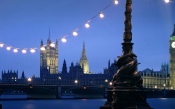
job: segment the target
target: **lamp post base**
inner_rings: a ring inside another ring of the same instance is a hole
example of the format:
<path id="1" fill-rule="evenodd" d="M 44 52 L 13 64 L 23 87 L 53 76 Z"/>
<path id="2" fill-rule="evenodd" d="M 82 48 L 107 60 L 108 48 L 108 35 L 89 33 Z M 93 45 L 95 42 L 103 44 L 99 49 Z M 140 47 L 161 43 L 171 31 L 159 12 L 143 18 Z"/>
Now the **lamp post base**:
<path id="1" fill-rule="evenodd" d="M 105 102 L 104 106 L 101 106 L 100 109 L 154 109 L 150 107 L 146 100 L 147 92 L 147 90 L 146 89 L 138 88 L 116 88 L 114 87 L 111 91 L 107 91 L 109 95 L 106 103 Z M 113 98 L 111 99 L 113 100 L 109 101 L 110 100 L 109 98 Z"/>

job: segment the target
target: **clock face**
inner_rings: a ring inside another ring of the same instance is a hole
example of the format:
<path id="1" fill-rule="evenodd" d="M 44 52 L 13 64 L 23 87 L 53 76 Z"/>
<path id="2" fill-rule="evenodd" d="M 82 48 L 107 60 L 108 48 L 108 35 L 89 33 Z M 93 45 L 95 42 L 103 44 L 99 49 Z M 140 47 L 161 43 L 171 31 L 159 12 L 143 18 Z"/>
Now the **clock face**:
<path id="1" fill-rule="evenodd" d="M 172 42 L 171 46 L 173 47 L 171 48 L 175 48 L 175 42 Z"/>

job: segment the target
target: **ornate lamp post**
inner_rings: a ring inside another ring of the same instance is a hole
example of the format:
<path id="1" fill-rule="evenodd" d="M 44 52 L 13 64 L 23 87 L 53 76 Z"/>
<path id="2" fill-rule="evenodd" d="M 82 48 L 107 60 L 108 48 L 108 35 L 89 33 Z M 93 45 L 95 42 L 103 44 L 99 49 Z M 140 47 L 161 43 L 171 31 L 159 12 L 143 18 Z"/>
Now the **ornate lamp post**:
<path id="1" fill-rule="evenodd" d="M 115 75 L 114 73 L 113 80 L 113 84 L 112 88 L 109 88 L 107 92 L 108 94 L 107 102 L 106 102 L 104 106 L 100 107 L 100 109 L 153 109 L 147 104 L 146 99 L 146 90 L 143 88 L 142 83 L 143 81 L 140 75 L 137 70 L 137 64 L 138 66 L 137 57 L 133 52 L 132 49 L 133 49 L 132 36 L 132 31 L 131 33 L 132 28 L 131 19 L 132 18 L 131 14 L 132 10 L 131 6 L 132 4 L 132 0 L 126 0 L 125 23 L 124 21 L 125 27 L 125 29 L 123 37 L 122 50 L 122 56 L 119 57 L 116 63 L 118 70 Z"/>
<path id="2" fill-rule="evenodd" d="M 32 88 L 32 80 L 33 79 L 29 78 L 27 80 L 30 88 Z"/>

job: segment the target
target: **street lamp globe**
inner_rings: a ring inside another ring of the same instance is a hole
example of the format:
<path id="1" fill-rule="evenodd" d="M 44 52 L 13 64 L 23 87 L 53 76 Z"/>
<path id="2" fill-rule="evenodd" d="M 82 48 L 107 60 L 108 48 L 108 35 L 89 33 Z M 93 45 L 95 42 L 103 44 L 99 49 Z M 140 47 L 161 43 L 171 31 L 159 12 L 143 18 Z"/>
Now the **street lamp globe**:
<path id="1" fill-rule="evenodd" d="M 28 82 L 31 82 L 33 80 L 30 78 L 28 78 Z"/>
<path id="2" fill-rule="evenodd" d="M 77 84 L 78 82 L 78 80 L 75 80 L 74 83 Z"/>

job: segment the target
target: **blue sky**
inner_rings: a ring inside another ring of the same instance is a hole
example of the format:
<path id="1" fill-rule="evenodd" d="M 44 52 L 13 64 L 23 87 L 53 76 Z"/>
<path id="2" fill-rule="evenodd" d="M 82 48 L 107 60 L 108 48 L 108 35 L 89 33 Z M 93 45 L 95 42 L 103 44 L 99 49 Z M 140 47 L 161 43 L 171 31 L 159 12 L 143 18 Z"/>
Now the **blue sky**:
<path id="1" fill-rule="evenodd" d="M 60 38 L 76 29 L 78 27 L 85 24 L 85 22 L 91 19 L 95 15 L 99 13 L 105 7 L 114 0 L 0 0 L 0 42 L 13 47 L 22 48 L 37 48 L 34 54 L 28 52 L 25 54 L 20 53 L 22 52 L 14 53 L 12 50 L 8 51 L 4 48 L 0 48 L 0 71 L 5 70 L 18 70 L 20 76 L 23 70 L 28 78 L 33 75 L 39 76 L 40 68 L 40 54 L 39 49 L 41 38 L 46 44 L 49 34 L 49 27 L 50 29 L 51 41 L 59 40 L 59 72 L 62 68 L 63 60 L 66 59 L 68 69 L 71 62 L 78 63 L 80 58 L 83 45 L 83 42 L 85 42 L 87 57 L 88 58 L 90 71 L 97 73 L 103 72 L 103 69 L 107 67 L 108 60 L 114 61 L 122 52 L 122 46 L 121 46 L 124 30 L 124 22 L 125 0 L 119 0 L 119 5 L 112 5 L 103 11 L 105 17 L 102 19 L 96 16 L 90 23 L 90 28 L 85 28 L 83 27 L 78 30 L 78 36 L 76 37 L 69 35 L 66 43 L 61 43 Z M 133 52 L 138 56 L 138 60 L 141 64 L 138 66 L 138 70 L 142 70 L 148 68 L 156 70 L 160 70 L 161 63 L 169 63 L 169 38 L 174 29 L 175 19 L 175 0 L 171 0 L 170 4 L 166 4 L 163 0 L 133 0 L 132 25 L 133 40 L 131 41 L 134 43 Z"/>

